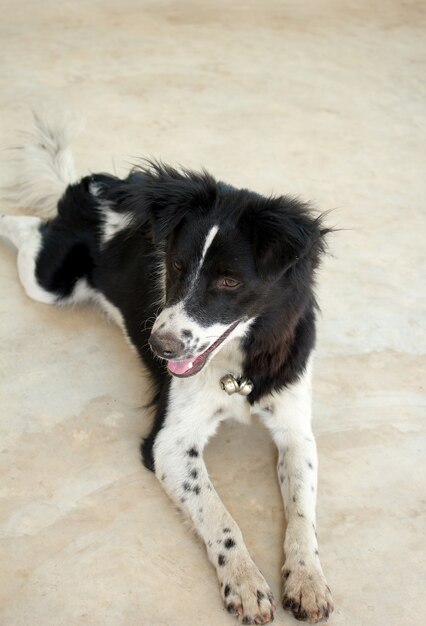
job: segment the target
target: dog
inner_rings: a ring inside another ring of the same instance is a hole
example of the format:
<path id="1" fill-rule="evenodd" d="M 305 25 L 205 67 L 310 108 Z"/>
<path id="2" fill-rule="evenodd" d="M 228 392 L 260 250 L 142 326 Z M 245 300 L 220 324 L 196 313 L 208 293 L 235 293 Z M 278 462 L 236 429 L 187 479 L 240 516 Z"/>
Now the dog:
<path id="1" fill-rule="evenodd" d="M 78 179 L 69 145 L 74 132 L 69 124 L 36 119 L 35 135 L 19 152 L 18 180 L 14 190 L 17 206 L 31 210 L 35 215 L 1 215 L 0 234 L 9 239 L 18 250 L 17 262 L 20 281 L 29 297 L 43 303 L 61 305 L 95 301 L 117 322 L 149 371 L 153 380 L 155 416 L 150 434 L 141 445 L 143 461 L 183 513 L 190 518 L 216 571 L 225 607 L 245 624 L 272 622 L 276 608 L 270 588 L 250 556 L 238 526 L 224 506 L 210 481 L 202 451 L 222 421 L 232 417 L 242 421 L 256 413 L 270 432 L 278 450 L 278 477 L 287 519 L 283 569 L 283 606 L 298 619 L 314 623 L 327 620 L 334 606 L 320 563 L 316 533 L 317 451 L 311 427 L 311 380 L 317 306 L 314 294 L 315 274 L 326 248 L 326 229 L 322 217 L 314 215 L 309 205 L 287 196 L 268 197 L 218 181 L 205 171 L 197 173 L 149 161 L 131 171 L 124 180 L 109 174 L 94 174 Z"/>

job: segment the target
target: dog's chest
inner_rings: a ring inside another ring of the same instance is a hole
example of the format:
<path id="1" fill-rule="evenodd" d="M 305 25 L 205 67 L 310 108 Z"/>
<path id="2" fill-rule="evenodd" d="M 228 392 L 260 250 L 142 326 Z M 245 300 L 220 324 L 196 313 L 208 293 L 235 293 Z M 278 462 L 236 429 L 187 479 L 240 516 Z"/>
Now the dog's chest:
<path id="1" fill-rule="evenodd" d="M 242 422 L 247 422 L 250 418 L 250 406 L 247 398 L 237 393 L 230 395 L 222 388 L 221 381 L 225 376 L 230 375 L 238 379 L 242 374 L 243 354 L 238 341 L 232 341 L 224 347 L 210 363 L 207 374 L 210 378 L 212 384 L 215 390 L 215 396 L 220 404 L 225 418 L 233 418 Z"/>
<path id="2" fill-rule="evenodd" d="M 175 402 L 188 409 L 189 405 L 197 410 L 198 415 L 208 419 L 211 417 L 219 421 L 226 419 L 233 418 L 239 421 L 246 422 L 250 419 L 251 408 L 247 398 L 237 393 L 230 396 L 222 388 L 220 379 L 230 374 L 238 379 L 242 373 L 243 355 L 238 341 L 229 341 L 201 372 L 192 378 L 184 379 L 173 379 L 172 386 L 172 395 Z"/>

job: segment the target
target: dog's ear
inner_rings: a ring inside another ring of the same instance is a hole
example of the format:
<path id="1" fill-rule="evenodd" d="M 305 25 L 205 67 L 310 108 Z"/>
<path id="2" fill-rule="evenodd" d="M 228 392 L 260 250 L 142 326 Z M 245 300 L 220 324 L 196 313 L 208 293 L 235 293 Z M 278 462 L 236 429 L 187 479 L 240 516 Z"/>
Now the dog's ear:
<path id="1" fill-rule="evenodd" d="M 164 239 L 172 232 L 187 213 L 193 210 L 199 211 L 208 210 L 214 202 L 217 194 L 217 185 L 215 180 L 206 172 L 197 173 L 186 170 L 178 170 L 156 162 L 149 162 L 146 167 L 134 169 L 121 186 L 120 204 L 124 210 L 130 211 L 135 216 L 135 224 L 144 228 L 150 238 L 156 243 Z"/>
<path id="2" fill-rule="evenodd" d="M 314 269 L 318 265 L 319 259 L 325 248 L 324 237 L 328 230 L 321 227 L 321 217 L 313 216 L 311 208 L 307 205 L 295 199 L 287 197 L 269 198 L 262 203 L 258 203 L 251 215 L 255 259 L 259 275 L 266 280 L 274 280 L 285 273 L 301 261 L 309 259 Z"/>

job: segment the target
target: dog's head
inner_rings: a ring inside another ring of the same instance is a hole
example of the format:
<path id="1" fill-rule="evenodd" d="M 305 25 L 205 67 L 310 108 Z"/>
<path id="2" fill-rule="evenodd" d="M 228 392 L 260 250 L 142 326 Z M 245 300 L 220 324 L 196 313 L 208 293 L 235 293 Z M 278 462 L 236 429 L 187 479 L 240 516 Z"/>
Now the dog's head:
<path id="1" fill-rule="evenodd" d="M 256 318 L 263 315 L 271 307 L 276 306 L 290 281 L 306 280 L 306 274 L 312 275 L 323 247 L 323 234 L 319 219 L 313 217 L 309 208 L 296 200 L 284 197 L 266 198 L 247 190 L 239 190 L 216 181 L 207 173 L 197 174 L 155 164 L 131 177 L 133 208 L 137 205 L 141 219 L 153 241 L 164 246 L 164 307 L 153 325 L 150 341 L 152 351 L 168 361 L 168 369 L 174 376 L 185 377 L 197 374 L 225 343 L 235 338 L 243 338 Z"/>

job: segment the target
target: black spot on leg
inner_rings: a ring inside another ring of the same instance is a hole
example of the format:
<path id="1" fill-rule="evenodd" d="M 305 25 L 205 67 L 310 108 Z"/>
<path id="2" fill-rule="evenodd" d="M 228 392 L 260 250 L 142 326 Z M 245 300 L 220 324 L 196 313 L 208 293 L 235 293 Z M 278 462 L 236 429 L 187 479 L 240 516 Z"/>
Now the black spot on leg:
<path id="1" fill-rule="evenodd" d="M 230 593 L 230 588 L 229 584 L 227 584 L 224 589 L 224 597 L 226 598 Z"/>
<path id="2" fill-rule="evenodd" d="M 230 533 L 231 531 L 231 529 L 227 527 L 226 526 L 223 530 L 224 533 Z"/>
<path id="3" fill-rule="evenodd" d="M 208 547 L 212 547 L 212 542 L 210 541 L 207 542 Z"/>
<path id="4" fill-rule="evenodd" d="M 303 567 L 304 565 L 305 567 L 305 562 L 303 559 L 299 561 L 299 565 Z"/>
<path id="5" fill-rule="evenodd" d="M 230 549 L 234 547 L 236 544 L 234 539 L 233 538 L 229 538 L 224 541 L 224 545 L 226 549 Z"/>
<path id="6" fill-rule="evenodd" d="M 189 456 L 193 458 L 200 456 L 198 451 L 195 447 L 191 447 L 187 452 L 188 456 Z"/>
<path id="7" fill-rule="evenodd" d="M 166 477 L 166 474 L 163 473 L 161 476 L 161 479 L 159 480 L 164 481 Z"/>
<path id="8" fill-rule="evenodd" d="M 224 555 L 223 554 L 219 554 L 218 559 L 218 565 L 222 567 L 226 564 L 226 560 Z"/>
<path id="9" fill-rule="evenodd" d="M 193 334 L 191 330 L 185 329 L 182 332 L 182 336 L 187 337 L 185 338 L 191 339 L 193 338 Z"/>
<path id="10" fill-rule="evenodd" d="M 297 512 L 298 517 L 303 518 L 305 517 L 303 513 L 299 512 Z"/>
<path id="11" fill-rule="evenodd" d="M 312 484 L 311 489 L 311 490 L 314 494 L 315 491 L 315 488 Z"/>
<path id="12" fill-rule="evenodd" d="M 184 482 L 182 486 L 185 491 L 190 491 L 191 487 L 189 483 L 188 482 Z"/>
<path id="13" fill-rule="evenodd" d="M 283 473 L 282 475 L 280 472 L 279 477 L 280 483 L 283 483 L 284 479 Z"/>
<path id="14" fill-rule="evenodd" d="M 200 489 L 199 485 L 197 485 L 193 488 L 193 492 L 197 495 L 199 495 L 201 490 Z"/>
<path id="15" fill-rule="evenodd" d="M 257 591 L 257 598 L 258 602 L 260 602 L 265 598 L 265 594 L 262 591 L 258 590 Z"/>
<path id="16" fill-rule="evenodd" d="M 183 497 L 181 499 L 180 497 L 180 502 L 183 503 L 187 500 L 185 499 L 187 498 Z"/>
<path id="17" fill-rule="evenodd" d="M 282 575 L 284 580 L 287 580 L 289 577 L 291 573 L 291 571 L 289 570 L 283 570 Z"/>
<path id="18" fill-rule="evenodd" d="M 199 513 L 202 513 L 203 511 L 203 507 L 200 507 L 198 510 Z"/>
<path id="19" fill-rule="evenodd" d="M 198 471 L 197 469 L 193 469 L 190 473 L 190 476 L 195 479 L 198 477 Z"/>
<path id="20" fill-rule="evenodd" d="M 314 551 L 314 554 L 315 556 L 319 556 L 319 553 L 317 549 Z"/>
<path id="21" fill-rule="evenodd" d="M 307 463 L 308 467 L 312 470 L 313 470 L 313 466 L 312 462 L 308 460 Z"/>

